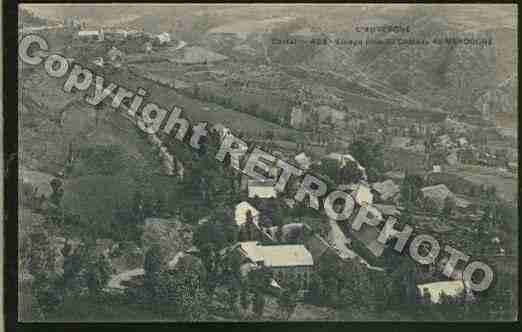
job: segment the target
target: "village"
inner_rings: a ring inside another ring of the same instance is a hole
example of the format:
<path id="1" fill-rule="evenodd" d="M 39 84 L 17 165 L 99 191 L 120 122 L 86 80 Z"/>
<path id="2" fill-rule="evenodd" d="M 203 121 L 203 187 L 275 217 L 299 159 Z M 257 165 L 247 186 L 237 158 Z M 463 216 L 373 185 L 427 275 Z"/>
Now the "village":
<path id="1" fill-rule="evenodd" d="M 88 301 L 99 298 L 116 307 L 127 308 L 136 319 L 223 320 L 359 320 L 386 317 L 425 315 L 426 319 L 458 319 L 505 316 L 492 305 L 505 293 L 483 294 L 471 291 L 462 278 L 465 265 L 457 265 L 450 278 L 442 273 L 449 257 L 424 265 L 413 262 L 406 253 L 393 252 L 397 234 L 407 222 L 416 232 L 429 234 L 474 258 L 487 262 L 497 270 L 499 292 L 508 292 L 516 265 L 518 151 L 516 134 L 500 127 L 494 113 L 511 113 L 506 87 L 492 88 L 477 100 L 478 114 L 464 114 L 420 105 L 366 78 L 357 84 L 340 77 L 320 76 L 317 69 L 306 69 L 304 78 L 290 71 L 302 70 L 272 63 L 241 62 L 257 50 L 237 46 L 235 57 L 222 48 L 210 48 L 217 40 L 237 37 L 216 31 L 199 44 L 167 31 L 153 33 L 122 27 L 87 26 L 80 18 L 69 18 L 46 29 L 22 27 L 22 34 L 46 31 L 51 47 L 54 40 L 72 63 L 79 63 L 131 88 L 143 87 L 152 93 L 149 100 L 181 104 L 191 119 L 210 122 L 212 130 L 199 152 L 163 133 L 146 134 L 104 104 L 91 109 L 83 102 L 81 94 L 51 96 L 55 87 L 36 69 L 20 68 L 23 94 L 22 126 L 35 127 L 24 119 L 44 117 L 38 108 L 54 110 L 57 118 L 43 121 L 45 133 L 54 132 L 65 137 L 60 151 L 30 149 L 20 164 L 21 219 L 31 221 L 21 232 L 21 287 L 25 313 L 34 317 L 69 315 L 85 318 L 81 312 L 70 312 L 75 300 Z M 275 164 L 267 174 L 269 181 L 259 181 L 229 168 L 230 158 L 221 163 L 213 158 L 224 138 L 232 134 L 317 177 L 333 188 L 350 194 L 356 204 L 348 207 L 350 218 L 338 222 L 310 208 L 311 201 L 297 202 L 298 178 L 289 182 L 290 191 L 281 193 L 274 187 L 281 173 Z M 364 226 L 356 233 L 351 226 L 363 219 L 380 221 L 377 227 Z M 38 153 L 56 153 L 51 162 L 40 162 Z M 384 244 L 376 240 L 384 230 L 392 239 Z M 382 230 L 388 220 L 396 221 L 395 228 Z M 515 302 L 504 298 L 506 307 Z M 131 148 L 119 148 L 123 141 Z"/>

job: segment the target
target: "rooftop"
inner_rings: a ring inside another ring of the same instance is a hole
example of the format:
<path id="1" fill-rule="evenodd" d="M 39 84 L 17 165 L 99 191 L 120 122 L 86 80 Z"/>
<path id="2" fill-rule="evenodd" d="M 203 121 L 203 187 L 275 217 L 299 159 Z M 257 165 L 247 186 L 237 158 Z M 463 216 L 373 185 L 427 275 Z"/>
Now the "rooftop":
<path id="1" fill-rule="evenodd" d="M 260 212 L 249 203 L 245 201 L 244 201 L 236 205 L 235 212 L 235 220 L 237 224 L 237 225 L 241 225 L 245 223 L 246 221 L 246 217 L 247 211 L 250 211 L 254 220 L 254 221 L 257 225 L 257 219 L 258 221 Z"/>
<path id="2" fill-rule="evenodd" d="M 440 303 L 442 293 L 443 293 L 449 296 L 456 296 L 464 291 L 464 286 L 463 281 L 459 280 L 457 281 L 443 281 L 417 285 L 417 289 L 418 288 L 421 295 L 424 296 L 424 290 L 427 289 L 431 296 L 431 301 L 434 303 Z"/>
<path id="3" fill-rule="evenodd" d="M 264 246 L 254 241 L 247 242 L 241 242 L 240 246 L 242 250 L 248 258 L 257 263 L 263 261 L 266 266 L 273 267 L 307 266 L 313 266 L 314 262 L 311 254 L 305 247 L 304 245 L 270 245 Z"/>

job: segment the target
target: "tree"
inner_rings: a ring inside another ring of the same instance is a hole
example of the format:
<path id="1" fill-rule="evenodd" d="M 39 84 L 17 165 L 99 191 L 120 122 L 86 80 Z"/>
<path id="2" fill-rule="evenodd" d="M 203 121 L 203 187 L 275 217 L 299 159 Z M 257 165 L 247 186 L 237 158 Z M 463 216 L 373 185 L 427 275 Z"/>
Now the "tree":
<path id="1" fill-rule="evenodd" d="M 230 278 L 230 279 L 227 286 L 227 294 L 226 301 L 228 305 L 231 312 L 236 315 L 239 313 L 238 310 L 237 303 L 240 295 L 239 290 L 239 281 L 235 278 Z"/>
<path id="2" fill-rule="evenodd" d="M 111 268 L 110 264 L 108 260 L 105 256 L 101 255 L 96 258 L 91 256 L 86 268 L 87 280 L 87 285 L 90 295 L 96 295 L 100 293 L 110 279 L 111 272 Z"/>
<path id="3" fill-rule="evenodd" d="M 298 288 L 296 280 L 294 278 L 290 278 L 284 285 L 284 289 L 278 299 L 278 303 L 281 313 L 283 319 L 288 320 L 294 312 L 297 305 L 297 292 Z"/>
<path id="4" fill-rule="evenodd" d="M 311 278 L 310 282 L 309 293 L 309 299 L 311 303 L 316 304 L 316 305 L 321 304 L 322 300 L 323 288 L 323 282 L 321 277 L 316 273 L 314 273 Z"/>
<path id="5" fill-rule="evenodd" d="M 421 195 L 420 189 L 422 188 L 423 182 L 422 178 L 418 175 L 413 175 L 406 173 L 400 187 L 400 195 L 401 203 L 403 203 L 406 208 L 411 208 L 415 204 L 417 200 Z"/>
<path id="6" fill-rule="evenodd" d="M 255 224 L 252 214 L 250 210 L 247 210 L 246 215 L 245 229 L 246 231 L 246 241 L 255 241 L 260 240 L 258 234 L 258 229 L 256 225 Z"/>
<path id="7" fill-rule="evenodd" d="M 339 162 L 335 160 L 330 159 L 326 159 L 321 162 L 320 170 L 320 174 L 324 175 L 331 179 L 334 183 L 339 183 L 340 179 L 340 173 L 339 168 L 340 170 Z"/>
<path id="8" fill-rule="evenodd" d="M 211 244 L 216 251 L 224 247 L 228 244 L 225 233 L 225 228 L 224 224 L 213 218 L 202 225 L 198 226 L 194 234 L 194 238 L 193 243 L 199 248 L 203 248 Z"/>
<path id="9" fill-rule="evenodd" d="M 63 276 L 64 280 L 64 285 L 65 289 L 73 289 L 77 285 L 76 280 L 80 271 L 81 271 L 82 265 L 80 252 L 82 249 L 82 247 L 77 248 L 73 253 L 72 247 L 67 240 L 62 250 L 62 254 L 64 258 L 63 269 L 64 267 L 64 272 Z"/>
<path id="10" fill-rule="evenodd" d="M 240 303 L 243 310 L 246 311 L 249 309 L 251 302 L 250 296 L 250 292 L 247 280 L 241 280 L 240 288 L 241 286 L 240 295 Z"/>
<path id="11" fill-rule="evenodd" d="M 260 318 L 264 311 L 265 301 L 265 297 L 264 292 L 270 287 L 270 283 L 272 279 L 272 273 L 271 269 L 263 265 L 257 269 L 250 272 L 249 276 L 250 280 L 250 284 L 253 286 L 252 289 L 254 293 L 253 304 L 253 312 L 256 317 Z"/>
<path id="12" fill-rule="evenodd" d="M 363 176 L 363 172 L 355 161 L 347 160 L 344 164 L 340 169 L 340 179 L 336 180 L 342 183 L 355 183 L 359 182 L 362 178 Z"/>
<path id="13" fill-rule="evenodd" d="M 392 299 L 392 304 L 404 308 L 408 308 L 416 303 L 416 293 L 417 295 L 416 280 L 417 266 L 409 257 L 399 256 L 402 258 L 390 275 L 391 279 L 391 293 L 387 297 Z"/>
<path id="14" fill-rule="evenodd" d="M 33 285 L 33 290 L 36 298 L 38 302 L 38 305 L 44 315 L 54 312 L 60 305 L 63 301 L 63 279 L 56 274 L 52 273 L 37 273 L 34 280 Z"/>
<path id="15" fill-rule="evenodd" d="M 259 290 L 254 291 L 253 306 L 253 312 L 257 318 L 261 318 L 263 314 L 264 310 L 265 302 L 265 297 L 263 293 Z"/>
<path id="16" fill-rule="evenodd" d="M 351 154 L 366 170 L 367 175 L 370 182 L 380 181 L 385 168 L 384 165 L 384 152 L 382 144 L 374 142 L 374 140 L 370 138 L 363 138 L 355 141 L 351 144 L 349 149 Z"/>
<path id="17" fill-rule="evenodd" d="M 157 304 L 156 308 L 166 313 L 174 314 L 177 319 L 187 321 L 198 321 L 206 318 L 208 313 L 207 305 L 209 300 L 199 280 L 199 276 L 190 269 L 185 271 L 162 271 L 159 275 L 157 286 L 156 296 L 153 302 Z"/>
<path id="18" fill-rule="evenodd" d="M 145 257 L 144 266 L 145 273 L 144 280 L 144 286 L 149 295 L 153 297 L 156 295 L 156 286 L 158 282 L 160 276 L 161 266 L 161 249 L 159 245 L 155 244 L 147 250 Z"/>
<path id="19" fill-rule="evenodd" d="M 207 271 L 210 274 L 215 272 L 217 265 L 217 257 L 214 245 L 213 243 L 206 243 L 199 246 L 200 252 L 200 256 Z"/>
<path id="20" fill-rule="evenodd" d="M 50 203 L 52 203 L 51 207 L 49 211 L 49 217 L 51 222 L 54 223 L 63 222 L 63 212 L 62 200 L 64 193 L 62 186 L 62 180 L 56 179 L 51 180 L 50 184 L 52 188 L 52 192 L 49 198 Z"/>
<path id="21" fill-rule="evenodd" d="M 276 241 L 278 241 L 279 243 L 283 243 L 284 241 L 284 237 L 283 228 L 281 224 L 278 224 L 277 226 L 276 235 L 275 233 Z"/>

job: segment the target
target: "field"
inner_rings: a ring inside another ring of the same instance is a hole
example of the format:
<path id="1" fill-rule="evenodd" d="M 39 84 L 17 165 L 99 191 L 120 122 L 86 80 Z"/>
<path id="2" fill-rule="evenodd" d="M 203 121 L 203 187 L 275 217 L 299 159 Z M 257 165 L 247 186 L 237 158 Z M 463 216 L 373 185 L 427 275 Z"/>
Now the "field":
<path id="1" fill-rule="evenodd" d="M 162 107 L 168 110 L 175 106 L 182 108 L 184 114 L 193 124 L 197 122 L 208 122 L 212 124 L 221 123 L 236 132 L 241 131 L 253 136 L 261 134 L 267 131 L 273 131 L 276 136 L 283 137 L 296 133 L 296 131 L 288 128 L 283 127 L 247 114 L 225 108 L 214 104 L 201 102 L 187 97 L 180 94 L 169 87 L 160 85 L 154 82 L 125 71 L 120 71 L 111 77 L 112 81 L 126 87 L 128 89 L 135 91 L 140 87 L 144 88 L 149 92 L 147 101 L 156 103 Z"/>

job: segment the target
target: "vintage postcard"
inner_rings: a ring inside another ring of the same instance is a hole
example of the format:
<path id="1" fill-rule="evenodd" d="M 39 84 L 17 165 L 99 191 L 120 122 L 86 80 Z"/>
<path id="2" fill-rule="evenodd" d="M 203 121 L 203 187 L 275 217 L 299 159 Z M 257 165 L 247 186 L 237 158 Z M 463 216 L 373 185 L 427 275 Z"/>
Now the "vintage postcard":
<path id="1" fill-rule="evenodd" d="M 18 8 L 18 135 L 19 139 L 18 260 L 18 318 L 19 322 L 283 321 L 512 321 L 518 319 L 518 144 L 517 5 L 491 4 L 137 4 L 21 4 Z"/>

